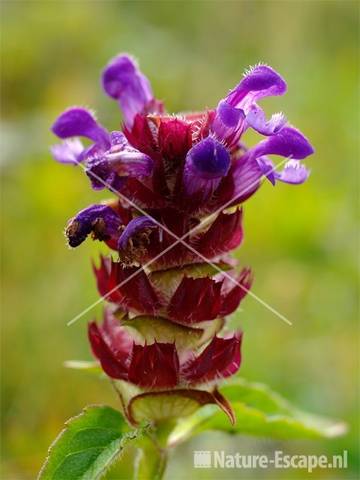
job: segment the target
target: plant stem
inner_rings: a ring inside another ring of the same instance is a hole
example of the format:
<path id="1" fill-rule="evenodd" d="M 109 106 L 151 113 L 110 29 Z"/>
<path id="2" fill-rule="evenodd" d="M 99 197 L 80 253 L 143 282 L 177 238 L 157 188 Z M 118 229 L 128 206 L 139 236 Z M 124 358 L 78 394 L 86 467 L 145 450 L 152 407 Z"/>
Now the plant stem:
<path id="1" fill-rule="evenodd" d="M 158 466 L 158 470 L 156 474 L 156 477 L 154 477 L 154 480 L 162 480 L 163 476 L 164 476 L 167 464 L 168 458 L 168 451 L 165 449 L 161 449 L 160 456 L 160 460 Z"/>

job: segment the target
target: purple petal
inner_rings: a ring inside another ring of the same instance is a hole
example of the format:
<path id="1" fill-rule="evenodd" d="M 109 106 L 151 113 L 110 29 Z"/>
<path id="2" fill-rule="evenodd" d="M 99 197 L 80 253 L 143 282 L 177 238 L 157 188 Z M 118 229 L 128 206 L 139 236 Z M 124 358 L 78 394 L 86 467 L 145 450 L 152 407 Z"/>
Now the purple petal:
<path id="1" fill-rule="evenodd" d="M 240 121 L 244 119 L 245 115 L 243 110 L 239 108 L 234 107 L 230 104 L 223 100 L 221 100 L 217 108 L 217 113 L 221 121 L 226 127 L 235 128 L 239 125 Z"/>
<path id="2" fill-rule="evenodd" d="M 246 121 L 252 128 L 258 132 L 263 135 L 269 136 L 277 133 L 283 128 L 287 121 L 285 116 L 281 113 L 275 113 L 267 122 L 264 111 L 254 102 L 250 107 L 248 112 L 246 116 Z"/>
<path id="3" fill-rule="evenodd" d="M 77 165 L 81 162 L 82 158 L 81 154 L 84 150 L 84 147 L 80 140 L 76 138 L 72 139 L 66 139 L 63 143 L 52 146 L 51 149 L 52 154 L 55 160 L 61 163 Z"/>
<path id="4" fill-rule="evenodd" d="M 204 179 L 215 179 L 220 178 L 226 175 L 230 167 L 230 157 L 228 152 L 223 145 L 211 137 L 208 137 L 198 143 L 190 149 L 186 157 L 185 166 L 185 170 L 190 171 L 192 175 L 198 176 Z"/>
<path id="5" fill-rule="evenodd" d="M 260 184 L 260 180 L 263 174 L 256 160 L 244 158 L 244 161 L 241 159 L 235 164 L 232 170 L 232 174 L 234 181 L 234 186 L 233 197 L 235 205 L 242 202 L 246 199 L 259 188 Z"/>
<path id="6" fill-rule="evenodd" d="M 230 156 L 226 148 L 220 143 L 211 137 L 207 137 L 191 148 L 187 154 L 185 162 L 183 177 L 183 182 L 185 193 L 190 196 L 197 192 L 202 191 L 204 200 L 210 196 L 217 187 L 222 179 L 229 171 L 231 163 Z"/>
<path id="7" fill-rule="evenodd" d="M 88 152 L 87 173 L 92 183 L 92 187 L 97 191 L 105 187 L 119 189 L 124 182 L 123 178 L 128 176 L 139 177 L 149 176 L 152 172 L 153 168 L 153 160 L 147 155 L 139 151 L 131 146 L 123 133 L 115 131 L 110 133 L 111 143 L 111 148 L 105 152 L 95 150 Z"/>
<path id="8" fill-rule="evenodd" d="M 271 67 L 264 65 L 257 65 L 256 67 L 250 68 L 242 80 L 229 94 L 226 98 L 226 101 L 233 106 L 243 108 L 246 113 L 246 108 L 259 99 L 268 96 L 275 96 L 284 94 L 286 91 L 286 84 L 283 78 L 275 71 Z"/>
<path id="9" fill-rule="evenodd" d="M 285 165 L 284 169 L 280 173 L 275 172 L 276 179 L 286 183 L 293 184 L 300 184 L 305 182 L 309 176 L 310 172 L 306 167 L 299 162 L 295 160 L 289 160 Z"/>
<path id="10" fill-rule="evenodd" d="M 122 233 L 119 239 L 118 244 L 118 248 L 123 250 L 126 249 L 128 243 L 131 238 L 139 234 L 139 233 L 147 231 L 148 229 L 152 229 L 157 228 L 157 226 L 152 219 L 146 216 L 140 216 L 133 219 L 127 224 L 125 229 Z"/>
<path id="11" fill-rule="evenodd" d="M 261 170 L 263 175 L 268 178 L 268 180 L 273 184 L 271 185 L 275 185 L 276 181 L 275 173 L 274 168 L 275 168 L 273 163 L 271 160 L 264 156 L 257 159 L 256 158 L 257 163 Z"/>
<path id="12" fill-rule="evenodd" d="M 93 158 L 88 162 L 87 166 L 86 173 L 89 178 L 91 182 L 92 188 L 95 190 L 101 190 L 105 188 L 113 189 L 117 190 L 121 187 L 123 182 L 117 174 L 112 170 L 108 161 L 104 158 Z"/>
<path id="13" fill-rule="evenodd" d="M 147 78 L 142 74 L 138 68 L 136 61 L 127 55 L 118 55 L 107 65 L 103 72 L 102 80 L 103 88 L 108 95 L 118 101 L 123 112 L 125 123 L 128 128 L 131 128 L 136 114 L 143 112 L 150 103 L 154 100 L 150 84 Z"/>
<path id="14" fill-rule="evenodd" d="M 115 148 L 125 148 L 130 145 L 125 135 L 120 131 L 112 131 L 110 134 L 111 141 L 111 145 Z"/>
<path id="15" fill-rule="evenodd" d="M 121 176 L 132 176 L 139 177 L 151 175 L 154 162 L 149 156 L 133 148 L 129 148 L 113 153 L 111 151 L 105 155 L 106 160 L 108 161 L 111 168 Z"/>
<path id="16" fill-rule="evenodd" d="M 228 103 L 223 99 L 218 105 L 213 123 L 212 124 L 211 129 L 219 139 L 224 140 L 230 147 L 232 144 L 232 140 L 235 135 L 237 140 L 242 133 L 245 125 L 244 118 L 245 120 L 245 115 L 244 111 L 240 108 L 234 107 Z"/>
<path id="17" fill-rule="evenodd" d="M 279 155 L 285 157 L 290 157 L 299 160 L 305 158 L 315 152 L 314 149 L 306 138 L 302 133 L 292 127 L 284 127 L 275 135 L 269 137 L 247 152 L 247 154 L 257 158 L 263 155 L 271 155 L 269 154 Z"/>
<path id="18" fill-rule="evenodd" d="M 248 71 L 242 81 L 229 93 L 225 99 L 220 102 L 216 110 L 215 118 L 212 126 L 212 130 L 218 137 L 226 142 L 228 146 L 235 146 L 248 124 L 264 135 L 271 135 L 280 129 L 286 123 L 277 115 L 271 118 L 270 122 L 266 122 L 265 116 L 260 108 L 256 106 L 256 100 L 266 96 L 275 95 L 282 95 L 286 90 L 286 84 L 280 75 L 271 68 L 265 65 L 258 65 Z M 243 116 L 246 116 L 247 122 L 244 122 Z"/>
<path id="19" fill-rule="evenodd" d="M 66 234 L 70 247 L 76 247 L 82 243 L 91 232 L 93 232 L 95 238 L 101 240 L 108 240 L 118 232 L 121 222 L 120 218 L 112 208 L 105 205 L 93 205 L 81 211 L 73 218 L 70 220 L 66 230 Z"/>
<path id="20" fill-rule="evenodd" d="M 93 141 L 100 144 L 105 147 L 110 146 L 109 135 L 107 131 L 100 125 L 97 122 L 93 115 L 86 109 L 78 107 L 74 107 L 67 110 L 59 116 L 53 125 L 52 130 L 54 134 L 63 139 L 72 137 L 81 136 L 88 138 Z"/>

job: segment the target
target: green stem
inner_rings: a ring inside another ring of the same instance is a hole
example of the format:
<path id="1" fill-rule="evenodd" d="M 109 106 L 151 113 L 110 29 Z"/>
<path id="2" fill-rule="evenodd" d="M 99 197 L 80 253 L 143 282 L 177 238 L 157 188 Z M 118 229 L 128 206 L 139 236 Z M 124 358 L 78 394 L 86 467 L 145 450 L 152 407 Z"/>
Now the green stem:
<path id="1" fill-rule="evenodd" d="M 136 480 L 162 480 L 166 469 L 168 454 L 168 449 L 160 444 L 156 434 L 156 430 L 152 430 L 143 436 L 139 442 L 138 446 L 140 450 L 140 453 L 136 463 L 136 469 L 135 476 Z"/>
<path id="2" fill-rule="evenodd" d="M 158 471 L 156 472 L 156 476 L 154 476 L 154 480 L 162 480 L 163 476 L 164 476 L 167 464 L 168 458 L 168 452 L 166 449 L 162 449 L 160 453 L 160 460 L 158 466 Z"/>

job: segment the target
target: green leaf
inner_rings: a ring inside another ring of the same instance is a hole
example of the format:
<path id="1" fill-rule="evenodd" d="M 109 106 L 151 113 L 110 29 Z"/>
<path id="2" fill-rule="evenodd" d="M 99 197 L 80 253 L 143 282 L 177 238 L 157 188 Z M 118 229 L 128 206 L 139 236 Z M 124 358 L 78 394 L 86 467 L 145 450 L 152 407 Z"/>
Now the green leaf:
<path id="1" fill-rule="evenodd" d="M 329 438 L 343 434 L 347 431 L 345 424 L 303 412 L 296 408 L 279 395 L 266 386 L 258 383 L 251 383 L 241 379 L 236 379 L 219 390 L 230 401 L 237 420 L 235 425 L 231 425 L 224 414 L 211 405 L 205 406 L 179 424 L 172 433 L 169 440 L 170 444 L 179 443 L 194 435 L 210 430 L 224 431 L 235 434 L 245 434 L 282 439 L 292 439 L 307 438 L 311 439 L 322 438 Z"/>
<path id="2" fill-rule="evenodd" d="M 130 430 L 119 412 L 107 406 L 89 406 L 84 409 L 82 413 L 66 422 L 66 427 L 59 435 L 51 446 L 46 460 L 39 474 L 39 480 L 95 480 L 100 478 L 118 457 L 128 442 L 135 439 L 142 434 L 142 430 Z"/>

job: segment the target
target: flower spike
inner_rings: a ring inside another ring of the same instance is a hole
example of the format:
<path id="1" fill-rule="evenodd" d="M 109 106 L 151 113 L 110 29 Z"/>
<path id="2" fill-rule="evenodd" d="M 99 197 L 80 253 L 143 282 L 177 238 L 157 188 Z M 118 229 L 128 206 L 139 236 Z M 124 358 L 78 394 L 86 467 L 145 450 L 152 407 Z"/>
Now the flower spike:
<path id="1" fill-rule="evenodd" d="M 300 162 L 314 152 L 313 147 L 301 132 L 288 124 L 284 114 L 276 113 L 268 118 L 258 103 L 264 97 L 286 93 L 286 82 L 271 66 L 260 64 L 250 69 L 235 88 L 217 103 L 217 108 L 206 112 L 171 115 L 164 112 L 162 104 L 155 99 L 149 82 L 131 56 L 120 53 L 103 70 L 102 84 L 106 94 L 117 101 L 123 113 L 122 131 L 107 131 L 88 110 L 78 107 L 69 108 L 55 121 L 52 130 L 64 142 L 51 148 L 56 161 L 75 165 L 81 163 L 95 190 L 107 188 L 117 200 L 88 206 L 69 221 L 65 232 L 70 246 L 78 247 L 88 236 L 103 241 L 113 254 L 101 256 L 99 265 L 93 267 L 99 293 L 107 303 L 101 323 L 91 322 L 87 328 L 92 353 L 119 393 L 124 413 L 131 424 L 138 425 L 143 420 L 153 423 L 189 414 L 206 404 L 217 404 L 234 424 L 235 416 L 229 403 L 218 390 L 222 380 L 235 374 L 241 366 L 241 332 L 227 332 L 227 319 L 245 299 L 252 286 L 253 276 L 249 268 L 238 269 L 238 262 L 230 257 L 231 251 L 241 246 L 243 239 L 243 204 L 261 187 L 263 176 L 273 183 L 301 184 L 308 178 L 309 170 Z M 248 150 L 243 138 L 249 127 L 264 137 Z M 285 157 L 283 169 L 277 170 L 269 155 Z M 92 143 L 85 148 L 78 137 L 86 137 Z M 156 408 L 161 401 L 167 408 Z"/>

